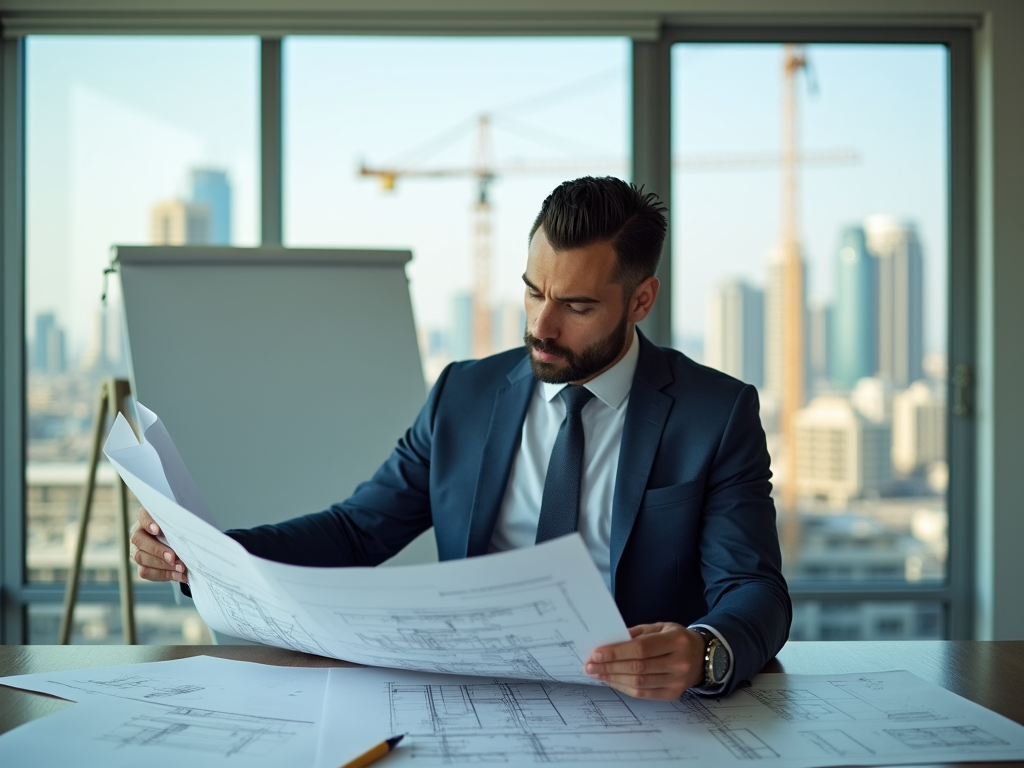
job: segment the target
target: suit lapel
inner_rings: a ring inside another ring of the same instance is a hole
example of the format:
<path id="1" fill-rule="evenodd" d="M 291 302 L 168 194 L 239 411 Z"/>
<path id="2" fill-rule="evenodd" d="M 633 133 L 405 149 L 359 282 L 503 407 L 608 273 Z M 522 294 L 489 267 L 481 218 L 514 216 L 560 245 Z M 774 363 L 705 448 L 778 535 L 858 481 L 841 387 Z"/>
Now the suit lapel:
<path id="1" fill-rule="evenodd" d="M 615 575 L 638 512 L 665 424 L 672 408 L 673 398 L 659 391 L 674 380 L 662 352 L 639 334 L 640 353 L 627 407 L 613 496 L 610 548 L 610 564 L 613 595 L 615 587 Z"/>
<path id="2" fill-rule="evenodd" d="M 528 357 L 524 358 L 507 376 L 509 383 L 496 393 L 486 439 L 483 447 L 479 472 L 474 494 L 471 520 L 466 553 L 469 557 L 485 554 L 488 549 L 507 484 L 521 441 L 522 427 L 536 380 L 531 373 Z"/>

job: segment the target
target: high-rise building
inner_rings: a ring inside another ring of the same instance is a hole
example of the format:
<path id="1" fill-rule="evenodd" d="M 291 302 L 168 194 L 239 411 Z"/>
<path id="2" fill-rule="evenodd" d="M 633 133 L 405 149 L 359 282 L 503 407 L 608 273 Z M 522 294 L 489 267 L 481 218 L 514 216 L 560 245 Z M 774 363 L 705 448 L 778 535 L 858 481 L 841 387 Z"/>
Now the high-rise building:
<path id="1" fill-rule="evenodd" d="M 876 277 L 877 356 L 876 369 L 879 376 L 890 379 L 897 388 L 904 388 L 922 377 L 923 347 L 923 275 L 922 252 L 915 225 L 889 216 L 871 216 L 865 222 L 866 245 L 874 261 Z"/>
<path id="2" fill-rule="evenodd" d="M 85 370 L 93 370 L 108 368 L 109 357 L 108 311 L 106 307 L 99 306 L 94 308 L 91 331 L 87 346 L 81 360 L 81 367 Z"/>
<path id="3" fill-rule="evenodd" d="M 33 342 L 31 365 L 36 370 L 47 373 L 63 373 L 66 369 L 66 344 L 64 331 L 58 326 L 55 313 L 49 312 L 36 314 L 35 335 Z"/>
<path id="4" fill-rule="evenodd" d="M 785 354 L 784 323 L 785 265 L 781 250 L 776 248 L 768 252 L 768 277 L 764 301 L 764 388 L 767 393 L 781 402 L 784 389 L 784 372 Z M 801 259 L 801 267 L 804 273 L 801 283 L 805 290 L 798 300 L 802 309 L 807 306 L 806 287 L 806 263 Z M 806 363 L 806 333 L 803 348 Z M 806 372 L 807 368 L 806 364 L 801 368 Z"/>
<path id="5" fill-rule="evenodd" d="M 892 408 L 893 412 L 892 458 L 894 467 L 901 474 L 908 475 L 935 462 L 944 462 L 946 458 L 946 404 L 924 381 L 917 381 L 908 388 L 894 395 Z"/>
<path id="6" fill-rule="evenodd" d="M 232 230 L 232 191 L 230 182 L 226 171 L 214 168 L 193 168 L 190 175 L 191 185 L 191 202 L 205 205 L 209 212 L 209 234 L 207 242 L 216 245 L 230 245 Z"/>
<path id="7" fill-rule="evenodd" d="M 707 323 L 704 350 L 706 364 L 759 388 L 764 385 L 764 362 L 765 324 L 764 292 L 741 280 L 729 280 L 721 283 L 709 299 Z"/>
<path id="8" fill-rule="evenodd" d="M 807 332 L 807 391 L 811 394 L 820 394 L 831 390 L 829 382 L 829 363 L 831 355 L 830 334 L 833 321 L 833 305 L 820 301 L 812 301 L 808 307 L 806 324 Z"/>
<path id="9" fill-rule="evenodd" d="M 151 211 L 151 245 L 197 245 L 210 243 L 211 219 L 210 209 L 204 204 L 180 200 L 171 200 L 156 204 Z"/>
<path id="10" fill-rule="evenodd" d="M 834 384 L 850 390 L 859 379 L 874 375 L 876 371 L 878 338 L 879 334 L 875 261 L 869 253 L 864 228 L 850 225 L 844 229 L 840 238 L 838 258 L 835 264 L 835 295 L 831 333 L 829 377 Z"/>
<path id="11" fill-rule="evenodd" d="M 891 430 L 888 424 L 874 423 L 859 414 L 845 396 L 819 396 L 795 415 L 797 450 L 796 486 L 799 496 L 821 498 L 837 505 L 846 504 L 850 499 L 877 496 L 891 480 Z"/>

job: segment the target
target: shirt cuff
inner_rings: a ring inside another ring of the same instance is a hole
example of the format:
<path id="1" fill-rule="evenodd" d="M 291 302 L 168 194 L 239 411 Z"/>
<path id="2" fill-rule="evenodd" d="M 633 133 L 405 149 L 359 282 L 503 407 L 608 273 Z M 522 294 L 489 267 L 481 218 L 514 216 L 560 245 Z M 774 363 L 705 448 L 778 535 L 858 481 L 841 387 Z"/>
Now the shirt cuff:
<path id="1" fill-rule="evenodd" d="M 707 630 L 713 634 L 727 651 L 730 663 L 728 671 L 722 682 L 713 687 L 695 686 L 689 689 L 697 694 L 707 696 L 714 696 L 718 695 L 724 691 L 730 682 L 735 666 L 735 660 L 731 647 L 724 637 L 712 626 L 705 624 L 695 624 L 688 627 L 690 629 L 702 628 Z"/>

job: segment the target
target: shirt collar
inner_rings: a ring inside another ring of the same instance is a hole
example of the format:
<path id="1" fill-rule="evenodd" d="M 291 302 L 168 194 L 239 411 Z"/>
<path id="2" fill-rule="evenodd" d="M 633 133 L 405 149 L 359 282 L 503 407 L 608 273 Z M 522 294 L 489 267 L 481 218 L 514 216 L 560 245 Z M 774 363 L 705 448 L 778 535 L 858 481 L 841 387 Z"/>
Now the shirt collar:
<path id="1" fill-rule="evenodd" d="M 638 362 L 640 345 L 637 331 L 634 327 L 633 336 L 629 348 L 623 358 L 610 368 L 584 385 L 589 390 L 599 399 L 614 410 L 620 408 L 629 393 Z M 567 384 L 554 384 L 542 382 L 542 393 L 545 400 L 550 403 Z"/>

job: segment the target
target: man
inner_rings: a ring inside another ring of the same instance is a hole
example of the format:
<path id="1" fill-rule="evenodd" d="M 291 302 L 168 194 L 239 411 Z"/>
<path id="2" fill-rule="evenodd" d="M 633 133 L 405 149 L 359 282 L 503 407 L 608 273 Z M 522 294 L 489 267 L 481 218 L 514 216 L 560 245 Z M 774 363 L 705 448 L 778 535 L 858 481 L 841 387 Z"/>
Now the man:
<path id="1" fill-rule="evenodd" d="M 615 178 L 584 178 L 561 184 L 544 203 L 531 231 L 525 282 L 526 348 L 448 366 L 441 374 L 419 416 L 382 467 L 347 500 L 323 512 L 278 524 L 228 532 L 252 553 L 281 562 L 315 566 L 377 565 L 433 524 L 441 559 L 468 557 L 527 545 L 578 530 L 611 590 L 633 640 L 594 650 L 584 669 L 592 676 L 634 697 L 673 700 L 692 687 L 702 693 L 727 694 L 773 657 L 787 639 L 792 610 L 781 566 L 767 452 L 754 388 L 647 341 L 635 326 L 649 314 L 659 291 L 656 271 L 666 231 L 665 211 L 656 197 Z M 155 535 L 159 528 L 142 509 L 134 556 L 143 579 L 187 581 L 187 568 Z"/>

